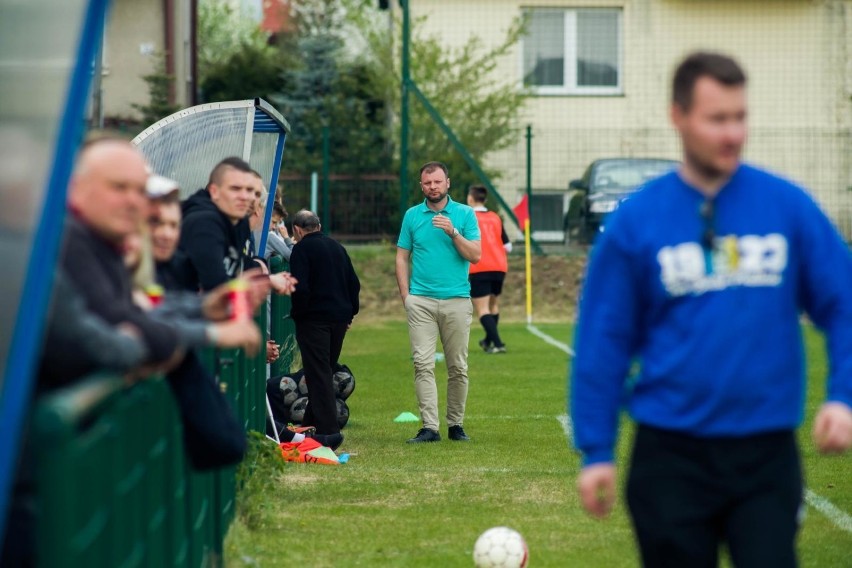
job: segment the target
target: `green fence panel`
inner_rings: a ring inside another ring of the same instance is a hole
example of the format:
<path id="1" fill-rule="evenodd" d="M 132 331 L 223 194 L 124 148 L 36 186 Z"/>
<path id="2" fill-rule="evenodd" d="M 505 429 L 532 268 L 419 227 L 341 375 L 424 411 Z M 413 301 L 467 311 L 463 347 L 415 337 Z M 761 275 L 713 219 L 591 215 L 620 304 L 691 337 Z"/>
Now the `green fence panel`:
<path id="1" fill-rule="evenodd" d="M 291 371 L 297 351 L 297 344 L 295 340 L 295 324 L 290 316 L 291 302 L 291 297 L 273 294 L 270 303 L 270 335 L 280 346 L 281 356 L 271 365 L 270 376 L 275 376 L 285 374 Z M 270 270 L 275 273 L 289 270 L 289 263 L 279 257 L 271 257 L 270 262 Z"/>
<path id="2" fill-rule="evenodd" d="M 33 428 L 33 443 L 37 477 L 39 510 L 44 512 L 40 517 L 38 539 L 42 542 L 50 542 L 50 546 L 40 546 L 38 559 L 41 566 L 108 566 L 114 558 L 111 548 L 97 545 L 105 536 L 112 519 L 112 487 L 108 482 L 111 473 L 103 466 L 111 461 L 118 440 L 111 419 L 104 417 L 87 424 L 83 424 L 96 405 L 108 398 L 121 387 L 117 380 L 102 380 L 88 381 L 78 391 L 78 396 L 63 398 L 61 394 L 41 404 L 36 413 Z M 64 481 L 68 479 L 89 481 L 85 487 L 75 487 Z"/>
<path id="3" fill-rule="evenodd" d="M 168 482 L 164 488 L 165 495 L 168 505 L 165 527 L 168 541 L 166 546 L 168 551 L 166 566 L 181 567 L 193 566 L 190 562 L 190 553 L 191 543 L 190 539 L 189 490 L 189 467 L 184 453 L 182 440 L 183 430 L 176 403 L 172 397 L 168 397 L 165 404 L 167 419 L 165 427 L 170 434 L 168 438 L 170 443 L 167 452 L 167 468 Z"/>
<path id="4" fill-rule="evenodd" d="M 196 567 L 209 564 L 215 552 L 214 542 L 215 538 L 215 506 L 214 473 L 200 473 L 188 471 L 187 495 L 186 504 L 188 508 L 188 541 L 189 545 L 188 554 L 189 566 Z"/>
<path id="5" fill-rule="evenodd" d="M 178 408 L 163 377 L 153 377 L 127 388 L 123 379 L 109 376 L 95 376 L 37 399 L 32 417 L 31 440 L 36 468 L 37 504 L 41 513 L 38 520 L 38 565 L 44 567 L 116 567 L 159 566 L 190 567 L 221 565 L 223 540 L 236 511 L 236 491 L 235 466 L 212 473 L 193 472 L 184 454 L 182 426 Z M 202 350 L 199 355 L 204 365 L 215 374 L 241 422 L 250 430 L 264 431 L 266 419 L 265 386 L 267 371 L 265 347 L 257 355 L 247 358 L 240 350 Z M 282 346 L 282 356 L 277 364 L 289 367 L 295 347 L 288 297 L 274 296 L 269 313 L 282 315 L 277 323 L 273 317 L 270 335 Z M 267 314 L 263 309 L 257 320 L 263 332 L 265 346 Z"/>
<path id="6" fill-rule="evenodd" d="M 265 387 L 269 372 L 266 357 L 266 343 L 270 336 L 268 332 L 269 327 L 268 320 L 268 311 L 262 306 L 256 319 L 262 335 L 261 348 L 253 359 L 251 367 L 251 377 L 248 390 L 251 410 L 250 430 L 264 432 L 267 412 L 265 401 Z"/>
<path id="7" fill-rule="evenodd" d="M 38 500 L 42 513 L 39 520 L 39 542 L 50 543 L 39 547 L 39 564 L 43 566 L 124 566 L 167 565 L 172 554 L 170 544 L 181 532 L 171 533 L 167 523 L 177 503 L 167 497 L 173 491 L 174 477 L 169 475 L 169 462 L 176 447 L 174 430 L 175 408 L 166 404 L 170 396 L 162 379 L 152 379 L 125 390 L 121 379 L 96 377 L 73 389 L 60 391 L 40 402 L 35 416 L 33 432 L 37 468 Z"/>

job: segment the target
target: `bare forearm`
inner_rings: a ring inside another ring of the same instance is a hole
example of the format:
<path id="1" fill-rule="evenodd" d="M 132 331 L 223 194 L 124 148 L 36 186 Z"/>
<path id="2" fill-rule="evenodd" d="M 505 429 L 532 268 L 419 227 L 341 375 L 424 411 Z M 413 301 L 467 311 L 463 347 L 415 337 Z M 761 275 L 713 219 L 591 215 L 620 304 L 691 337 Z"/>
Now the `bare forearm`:
<path id="1" fill-rule="evenodd" d="M 463 258 L 474 264 L 478 263 L 481 257 L 481 241 L 472 241 L 465 239 L 463 236 L 459 235 L 453 239 L 453 243 L 456 249 Z"/>
<path id="2" fill-rule="evenodd" d="M 401 298 L 405 298 L 409 293 L 410 271 L 408 256 L 401 254 L 397 254 L 395 266 L 396 278 Z"/>

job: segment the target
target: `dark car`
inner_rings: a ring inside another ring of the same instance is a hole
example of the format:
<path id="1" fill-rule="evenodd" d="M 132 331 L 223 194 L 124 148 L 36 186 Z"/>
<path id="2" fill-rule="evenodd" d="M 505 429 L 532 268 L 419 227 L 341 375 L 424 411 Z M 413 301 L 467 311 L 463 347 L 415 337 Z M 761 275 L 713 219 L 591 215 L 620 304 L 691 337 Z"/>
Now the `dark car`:
<path id="1" fill-rule="evenodd" d="M 619 204 L 641 185 L 672 170 L 678 166 L 679 162 L 674 160 L 651 158 L 609 158 L 594 161 L 586 170 L 582 178 L 571 181 L 569 185 L 570 198 L 567 212 L 564 218 L 564 228 L 565 242 L 590 243 L 602 229 L 605 216 L 615 210 Z"/>

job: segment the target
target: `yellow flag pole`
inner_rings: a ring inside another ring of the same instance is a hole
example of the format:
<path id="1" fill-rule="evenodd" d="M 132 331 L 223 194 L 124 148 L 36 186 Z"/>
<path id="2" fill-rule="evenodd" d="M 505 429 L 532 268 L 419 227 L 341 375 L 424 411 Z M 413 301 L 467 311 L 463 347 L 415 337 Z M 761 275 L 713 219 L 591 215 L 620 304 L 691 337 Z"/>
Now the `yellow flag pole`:
<path id="1" fill-rule="evenodd" d="M 530 224 L 529 217 L 524 222 L 525 252 L 526 300 L 527 325 L 531 325 L 532 321 L 532 283 L 531 260 L 531 247 Z"/>

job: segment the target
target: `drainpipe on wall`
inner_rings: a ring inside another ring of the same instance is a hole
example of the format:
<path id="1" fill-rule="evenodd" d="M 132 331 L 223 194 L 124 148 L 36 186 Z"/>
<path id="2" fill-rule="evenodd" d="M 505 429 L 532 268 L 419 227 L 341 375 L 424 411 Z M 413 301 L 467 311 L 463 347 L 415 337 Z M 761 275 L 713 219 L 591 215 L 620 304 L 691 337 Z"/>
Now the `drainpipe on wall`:
<path id="1" fill-rule="evenodd" d="M 173 77 L 175 76 L 174 31 L 174 7 L 173 0 L 163 0 L 164 22 L 164 42 L 165 68 L 166 74 Z M 169 83 L 169 104 L 175 104 L 176 100 L 176 92 L 174 80 Z"/>
<path id="2" fill-rule="evenodd" d="M 189 94 L 191 106 L 199 104 L 198 89 L 197 60 L 197 34 L 198 12 L 198 0 L 190 0 L 190 43 L 189 47 L 190 55 L 190 68 L 189 72 L 190 82 Z"/>

